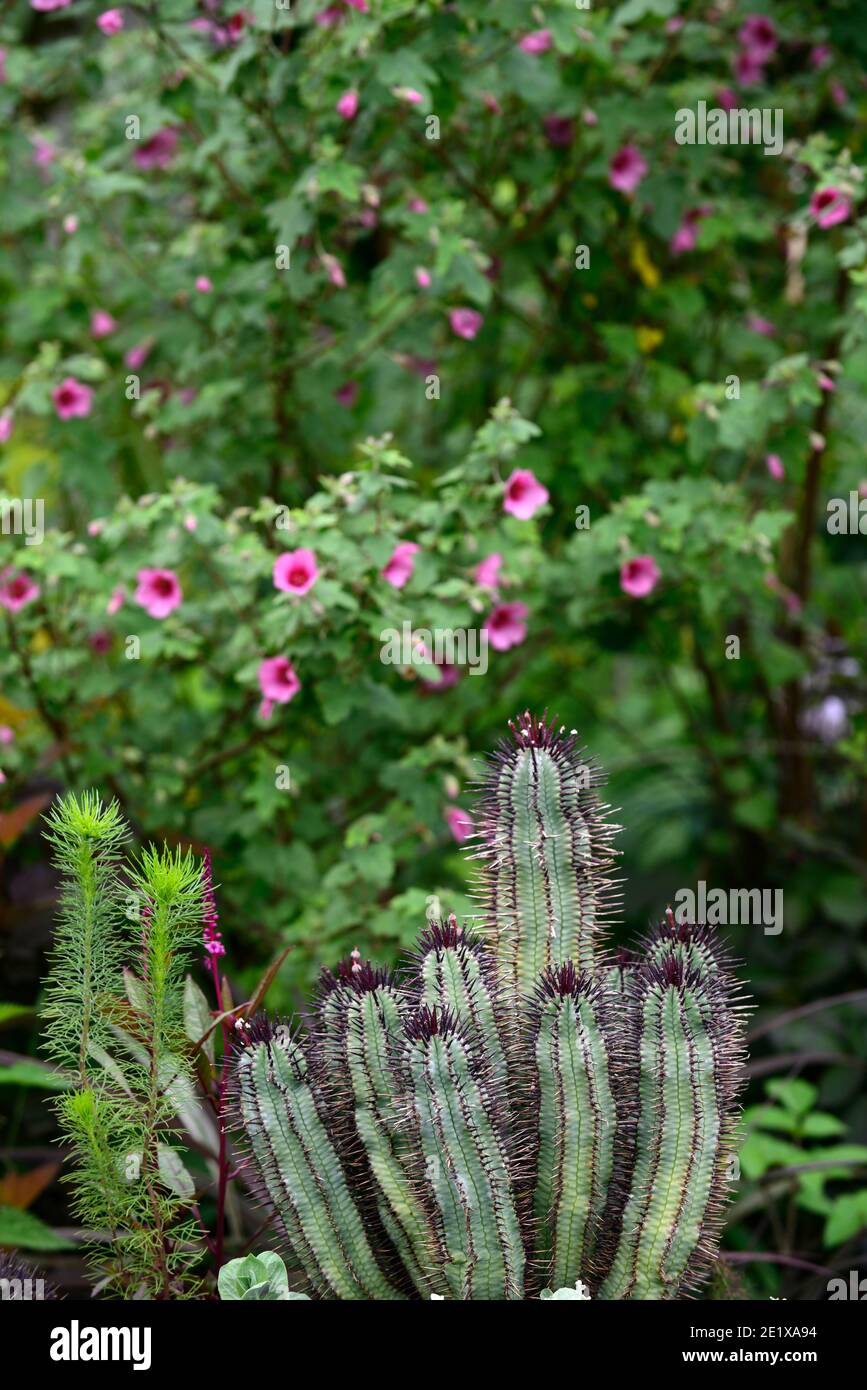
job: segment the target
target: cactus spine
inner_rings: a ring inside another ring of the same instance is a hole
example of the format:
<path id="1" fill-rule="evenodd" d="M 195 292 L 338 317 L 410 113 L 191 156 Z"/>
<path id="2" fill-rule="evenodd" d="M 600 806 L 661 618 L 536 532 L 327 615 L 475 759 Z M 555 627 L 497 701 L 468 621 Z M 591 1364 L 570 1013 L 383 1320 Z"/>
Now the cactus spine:
<path id="1" fill-rule="evenodd" d="M 743 1067 L 742 1010 L 728 960 L 710 927 L 676 924 L 671 913 L 634 953 L 609 951 L 604 934 L 614 901 L 612 828 L 595 793 L 601 775 L 577 751 L 574 736 L 525 714 L 493 758 L 483 779 L 480 823 L 482 933 L 476 938 L 454 920 L 429 925 L 398 981 L 353 957 L 323 979 L 306 1042 L 262 1025 L 245 1039 L 238 1063 L 239 1108 L 261 1184 L 315 1293 L 326 1298 L 522 1299 L 581 1280 L 601 1299 L 668 1299 L 690 1295 L 708 1274 L 718 1245 Z"/>

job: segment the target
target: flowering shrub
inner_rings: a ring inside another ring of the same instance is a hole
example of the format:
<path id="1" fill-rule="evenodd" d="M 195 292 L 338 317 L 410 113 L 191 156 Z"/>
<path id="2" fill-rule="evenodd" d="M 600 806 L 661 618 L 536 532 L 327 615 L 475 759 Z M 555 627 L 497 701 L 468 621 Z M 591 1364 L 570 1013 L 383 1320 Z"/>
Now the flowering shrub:
<path id="1" fill-rule="evenodd" d="M 116 796 L 138 835 L 211 850 L 242 988 L 250 988 L 272 950 L 294 946 L 272 988 L 276 1008 L 360 938 L 384 962 L 443 906 L 469 911 L 457 845 L 471 837 L 471 759 L 514 709 L 552 705 L 616 773 L 630 870 L 625 917 L 633 927 L 698 872 L 710 882 L 786 885 L 784 934 L 749 938 L 750 978 L 760 1004 L 800 1005 L 806 990 L 845 991 L 863 946 L 863 779 L 867 766 L 863 648 L 867 226 L 864 210 L 865 32 L 855 6 L 626 0 L 615 6 L 520 0 L 248 0 L 141 0 L 108 9 L 87 0 L 22 0 L 0 18 L 0 590 L 0 845 L 16 905 L 31 892 L 37 816 L 57 789 Z M 796 1025 L 773 1040 L 788 1051 L 846 1053 L 837 1034 L 806 1039 Z M 832 1082 L 848 1098 L 858 1077 L 844 1072 Z"/>

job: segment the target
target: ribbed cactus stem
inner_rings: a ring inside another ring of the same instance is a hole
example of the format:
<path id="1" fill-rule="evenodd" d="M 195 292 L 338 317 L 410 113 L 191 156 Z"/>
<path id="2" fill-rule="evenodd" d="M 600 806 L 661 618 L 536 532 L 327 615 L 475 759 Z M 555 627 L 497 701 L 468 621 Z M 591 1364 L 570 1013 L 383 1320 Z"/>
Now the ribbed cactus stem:
<path id="1" fill-rule="evenodd" d="M 431 1292 L 446 1296 L 449 1289 L 441 1270 L 446 1258 L 436 1239 L 436 1231 L 420 1197 L 414 1171 L 414 1156 L 405 1112 L 407 1103 L 394 1065 L 406 1004 L 393 986 L 376 985 L 371 989 L 360 988 L 347 996 L 343 1042 L 346 1069 L 352 1088 L 355 1126 L 366 1153 L 370 1168 L 383 1200 L 378 1203 L 379 1217 L 396 1247 L 418 1293 L 426 1298 Z"/>
<path id="2" fill-rule="evenodd" d="M 508 985 L 516 1002 L 529 1000 L 543 969 L 571 961 L 581 970 L 591 972 L 599 959 L 600 941 L 611 902 L 612 832 L 592 788 L 600 781 L 598 772 L 578 755 L 574 736 L 527 715 L 512 726 L 514 745 L 502 744 L 485 777 L 482 813 L 482 847 L 485 923 L 495 942 L 500 980 Z"/>
<path id="3" fill-rule="evenodd" d="M 446 1009 L 465 1027 L 469 1041 L 476 1037 L 488 1060 L 492 1083 L 503 1089 L 507 1081 L 508 1071 L 501 1029 L 494 960 L 488 945 L 465 933 L 454 917 L 445 922 L 432 924 L 422 935 L 417 957 L 421 994 L 420 1003 L 429 1008 Z"/>
<path id="4" fill-rule="evenodd" d="M 406 1063 L 413 1091 L 426 1179 L 435 1202 L 447 1257 L 443 1271 L 453 1299 L 519 1300 L 523 1295 L 524 1249 L 512 1195 L 507 1159 L 494 1118 L 496 1100 L 479 1074 L 478 1050 L 470 1048 L 457 1020 L 446 1011 L 424 1007 L 407 1023 Z"/>
<path id="5" fill-rule="evenodd" d="M 722 1199 L 726 1189 L 725 1167 L 735 1122 L 734 1095 L 740 1057 L 736 1020 L 720 982 L 684 966 L 675 944 L 666 956 L 642 966 L 635 981 L 634 1025 L 637 1032 L 638 1064 L 635 1093 L 634 1167 L 619 1240 L 609 1272 L 597 1295 L 604 1299 L 671 1299 L 690 1286 L 705 1269 L 715 1250 Z"/>
<path id="6" fill-rule="evenodd" d="M 282 1220 L 290 1244 L 320 1296 L 350 1300 L 368 1299 L 395 1300 L 401 1297 L 382 1274 L 368 1240 L 360 1214 L 354 1202 L 334 1146 L 319 1116 L 303 1050 L 284 1027 L 256 1035 L 238 1061 L 238 1082 L 241 1115 L 250 1141 L 252 1157 L 264 1190 Z"/>
<path id="7" fill-rule="evenodd" d="M 613 1167 L 616 1109 L 611 1085 L 610 1040 L 602 1029 L 602 1013 L 608 1000 L 586 975 L 579 975 L 571 963 L 546 971 L 539 985 L 534 1012 L 534 1059 L 538 1090 L 538 1158 L 534 1208 L 537 1232 L 536 1258 L 543 1282 L 553 1288 L 571 1286 L 591 1268 Z"/>

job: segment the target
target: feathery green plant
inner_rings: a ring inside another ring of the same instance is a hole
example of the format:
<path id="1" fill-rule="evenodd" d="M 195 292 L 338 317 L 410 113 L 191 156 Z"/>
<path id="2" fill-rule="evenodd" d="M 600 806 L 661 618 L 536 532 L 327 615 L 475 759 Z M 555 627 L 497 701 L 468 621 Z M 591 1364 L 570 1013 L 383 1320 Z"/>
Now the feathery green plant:
<path id="1" fill-rule="evenodd" d="M 74 1087 L 56 1100 L 62 1134 L 72 1149 L 74 1163 L 70 1178 L 74 1209 L 85 1227 L 109 1233 L 111 1243 L 92 1252 L 114 1291 L 125 1296 L 176 1297 L 190 1291 L 188 1275 L 199 1254 L 199 1231 L 188 1210 L 193 1185 L 172 1143 L 175 1111 L 171 1088 L 192 1080 L 182 1026 L 183 973 L 201 930 L 201 869 L 190 854 L 150 848 L 133 864 L 125 864 L 122 851 L 128 835 L 116 803 L 105 807 L 92 792 L 80 797 L 69 795 L 59 802 L 48 817 L 48 832 L 63 879 L 60 917 L 47 985 L 44 1014 L 46 1051 L 71 1075 Z"/>
<path id="2" fill-rule="evenodd" d="M 450 920 L 429 924 L 404 972 L 396 979 L 353 956 L 332 973 L 324 970 L 306 1038 L 260 1017 L 244 1036 L 236 1067 L 237 1108 L 260 1185 L 315 1296 L 342 1299 L 516 1299 L 555 1296 L 661 1300 L 689 1296 L 710 1272 L 717 1251 L 744 1059 L 742 1009 L 726 955 L 708 926 L 676 924 L 671 912 L 636 952 L 611 953 L 604 933 L 615 902 L 613 830 L 595 792 L 601 775 L 576 749 L 575 736 L 526 714 L 514 724 L 483 777 L 477 856 L 481 861 L 483 918 L 478 938 Z"/>

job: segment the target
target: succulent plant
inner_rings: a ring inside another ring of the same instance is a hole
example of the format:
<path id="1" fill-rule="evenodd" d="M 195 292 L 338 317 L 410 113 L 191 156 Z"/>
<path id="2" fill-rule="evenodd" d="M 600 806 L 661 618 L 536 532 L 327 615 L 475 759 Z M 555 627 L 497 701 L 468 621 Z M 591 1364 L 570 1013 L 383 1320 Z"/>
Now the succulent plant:
<path id="1" fill-rule="evenodd" d="M 353 955 L 333 972 L 325 970 L 304 1031 L 258 1018 L 244 1037 L 236 1067 L 237 1107 L 259 1184 L 315 1297 L 345 1299 L 508 1299 L 591 1296 L 603 1299 L 674 1299 L 697 1291 L 715 1261 L 727 1188 L 744 1057 L 742 1004 L 726 953 L 709 926 L 677 924 L 670 911 L 634 952 L 612 952 L 605 933 L 616 904 L 614 829 L 596 792 L 602 775 L 578 750 L 575 735 L 525 713 L 492 758 L 483 776 L 476 855 L 481 867 L 482 918 L 477 933 L 450 919 L 427 924 L 406 967 L 394 977 Z"/>

